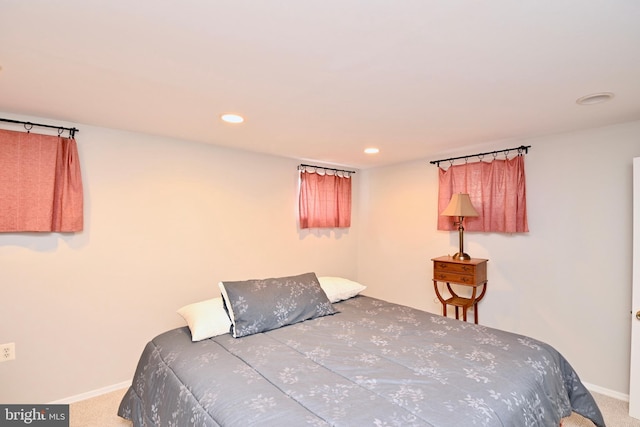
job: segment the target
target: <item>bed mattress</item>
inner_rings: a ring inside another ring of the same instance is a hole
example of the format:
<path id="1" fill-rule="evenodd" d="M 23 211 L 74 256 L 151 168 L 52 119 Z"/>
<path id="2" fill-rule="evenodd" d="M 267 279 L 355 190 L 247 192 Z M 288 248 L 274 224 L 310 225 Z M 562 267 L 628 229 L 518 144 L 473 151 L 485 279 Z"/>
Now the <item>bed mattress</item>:
<path id="1" fill-rule="evenodd" d="M 528 337 L 456 320 L 365 296 L 358 296 L 334 305 L 338 313 L 241 338 L 226 334 L 193 343 L 188 328 L 178 328 L 159 335 L 147 344 L 139 361 L 134 379 L 119 408 L 119 415 L 133 421 L 135 426 L 246 426 L 250 425 L 373 426 L 559 426 L 561 419 L 574 411 L 590 419 L 598 426 L 604 426 L 603 418 L 594 400 L 564 357 L 549 345 Z"/>

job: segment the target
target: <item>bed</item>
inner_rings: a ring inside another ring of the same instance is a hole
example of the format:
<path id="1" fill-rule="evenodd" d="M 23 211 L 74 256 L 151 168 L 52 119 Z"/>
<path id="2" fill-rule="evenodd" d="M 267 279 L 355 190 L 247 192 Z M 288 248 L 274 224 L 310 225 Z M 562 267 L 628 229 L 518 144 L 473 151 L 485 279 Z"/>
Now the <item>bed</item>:
<path id="1" fill-rule="evenodd" d="M 227 316 L 217 315 L 221 326 L 200 336 L 194 321 L 185 316 L 189 325 L 162 333 L 147 344 L 139 360 L 132 384 L 120 404 L 118 415 L 133 421 L 134 426 L 303 426 L 555 426 L 574 411 L 591 420 L 599 427 L 605 425 L 596 403 L 568 362 L 551 346 L 531 338 L 441 316 L 362 295 L 359 291 L 331 293 L 312 272 L 301 276 L 253 281 L 221 283 L 221 300 L 212 300 L 206 313 L 210 315 L 214 306 Z"/>

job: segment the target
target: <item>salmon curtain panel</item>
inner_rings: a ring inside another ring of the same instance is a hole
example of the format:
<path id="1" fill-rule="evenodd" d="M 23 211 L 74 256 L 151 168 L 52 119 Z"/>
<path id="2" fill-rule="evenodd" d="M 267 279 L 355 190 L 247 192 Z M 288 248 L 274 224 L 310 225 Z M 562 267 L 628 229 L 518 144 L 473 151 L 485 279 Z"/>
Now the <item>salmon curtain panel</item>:
<path id="1" fill-rule="evenodd" d="M 447 206 L 453 193 L 468 193 L 474 207 L 479 213 L 479 217 L 465 217 L 464 227 L 466 231 L 501 232 L 515 233 L 528 231 L 526 207 L 526 194 L 524 156 L 519 155 L 511 159 L 475 162 L 452 166 L 445 170 L 439 167 L 438 226 L 438 230 L 448 231 L 457 229 L 450 217 L 439 215 Z"/>
<path id="2" fill-rule="evenodd" d="M 75 232 L 83 230 L 83 187 L 76 143 L 75 139 L 71 138 L 5 130 L 0 130 L 0 232 Z"/>
<path id="3" fill-rule="evenodd" d="M 300 171 L 299 212 L 299 223 L 301 229 L 312 228 L 350 227 L 351 217 L 351 185 L 352 181 L 348 173 L 338 172 L 334 174 L 311 172 L 304 169 Z"/>

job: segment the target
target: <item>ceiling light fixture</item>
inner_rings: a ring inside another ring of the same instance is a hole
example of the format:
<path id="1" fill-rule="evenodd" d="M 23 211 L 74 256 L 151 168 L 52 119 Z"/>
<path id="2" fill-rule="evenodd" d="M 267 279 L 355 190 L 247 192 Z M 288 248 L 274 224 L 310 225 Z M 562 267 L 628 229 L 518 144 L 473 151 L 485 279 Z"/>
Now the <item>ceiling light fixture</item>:
<path id="1" fill-rule="evenodd" d="M 367 154 L 375 154 L 379 153 L 379 149 L 378 148 L 370 147 L 371 148 L 367 148 L 363 151 Z"/>
<path id="2" fill-rule="evenodd" d="M 241 123 L 245 120 L 242 116 L 236 114 L 226 113 L 220 116 L 221 120 L 226 121 L 224 122 L 236 124 Z"/>
<path id="3" fill-rule="evenodd" d="M 584 96 L 577 99 L 576 103 L 580 105 L 592 105 L 606 102 L 612 99 L 615 95 L 611 92 L 598 92 L 600 93 L 595 93 Z"/>

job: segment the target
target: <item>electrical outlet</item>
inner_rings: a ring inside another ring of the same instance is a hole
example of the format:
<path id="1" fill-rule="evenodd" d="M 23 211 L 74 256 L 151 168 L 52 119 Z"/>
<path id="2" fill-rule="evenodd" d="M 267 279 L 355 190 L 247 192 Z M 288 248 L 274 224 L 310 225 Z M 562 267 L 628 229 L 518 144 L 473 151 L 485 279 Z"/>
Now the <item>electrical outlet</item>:
<path id="1" fill-rule="evenodd" d="M 0 362 L 4 362 L 6 361 L 13 360 L 16 358 L 15 353 L 15 343 L 7 343 L 5 344 L 0 344 Z"/>

